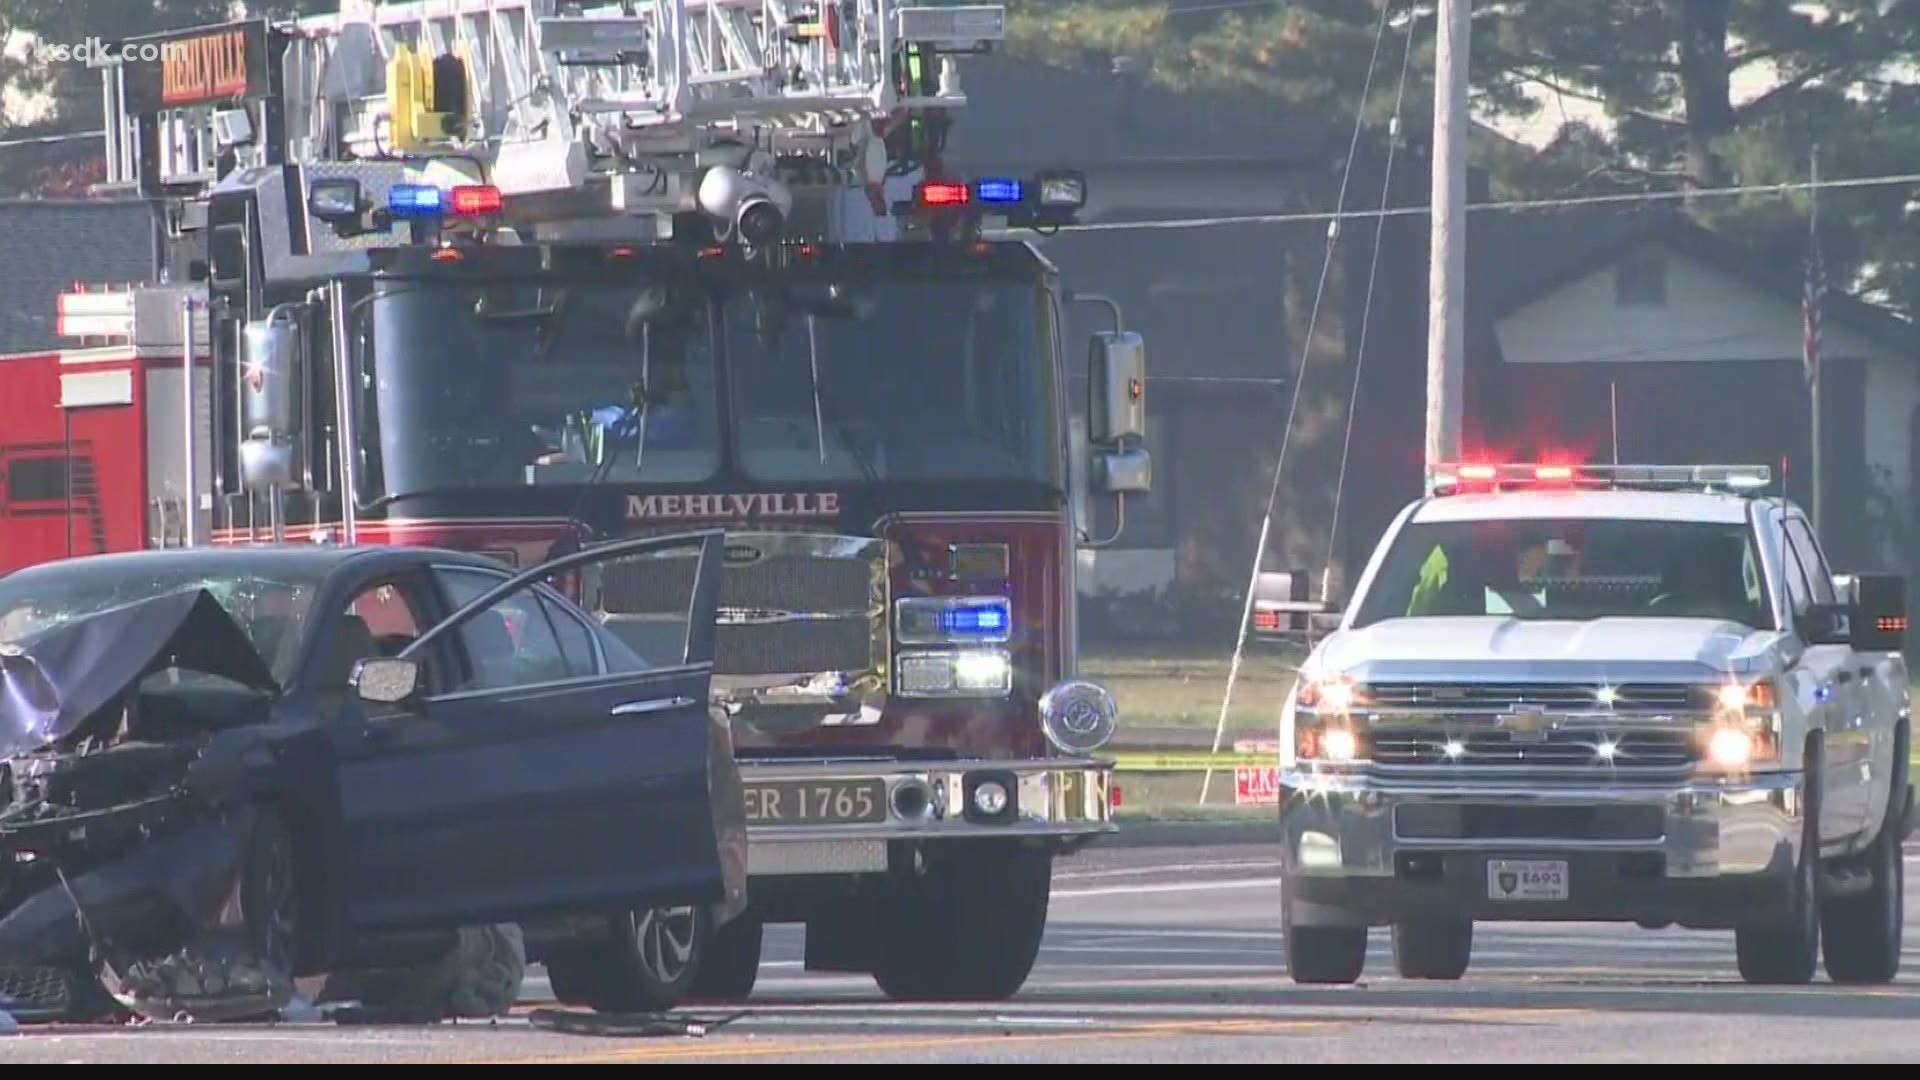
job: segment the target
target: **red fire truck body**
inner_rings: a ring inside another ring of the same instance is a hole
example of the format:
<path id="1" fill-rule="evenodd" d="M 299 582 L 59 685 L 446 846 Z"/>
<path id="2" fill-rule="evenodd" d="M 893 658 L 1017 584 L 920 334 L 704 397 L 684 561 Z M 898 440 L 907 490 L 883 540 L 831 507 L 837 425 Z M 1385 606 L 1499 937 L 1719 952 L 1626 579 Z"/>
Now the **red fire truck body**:
<path id="1" fill-rule="evenodd" d="M 402 32 L 450 7 L 401 4 L 284 27 L 257 22 L 185 32 L 166 41 L 218 41 L 226 77 L 108 70 L 110 172 L 157 201 L 170 234 L 166 284 L 69 293 L 60 314 L 74 350 L 0 359 L 0 570 L 99 551 L 203 543 L 417 544 L 480 551 L 520 566 L 615 537 L 720 524 L 729 530 L 712 704 L 732 717 L 750 828 L 750 913 L 700 945 L 703 991 L 724 998 L 751 991 L 765 922 L 804 922 L 809 969 L 868 972 L 894 997 L 1005 996 L 1024 983 L 1045 925 L 1052 859 L 1112 830 L 1110 764 L 1096 756 L 1118 722 L 1111 695 L 1076 675 L 1074 551 L 1089 542 L 1073 509 L 1084 485 L 1120 498 L 1146 489 L 1143 347 L 1122 329 L 1095 337 L 1084 371 L 1068 359 L 1059 273 L 1026 242 L 982 239 L 983 211 L 1025 224 L 1061 225 L 1086 195 L 1074 174 L 944 181 L 922 127 L 955 103 L 937 44 L 893 40 L 919 81 L 881 83 L 900 140 L 854 144 L 866 172 L 748 156 L 702 119 L 691 155 L 646 144 L 582 179 L 562 153 L 563 190 L 536 190 L 511 138 L 433 141 L 419 131 L 486 128 L 489 53 L 478 44 L 413 68 Z M 670 565 L 634 565 L 565 586 L 645 655 L 661 634 L 684 632 L 685 582 Z M 337 128 L 317 148 L 292 136 L 292 116 L 359 115 L 369 97 L 298 89 L 303 72 L 352 69 L 385 69 L 381 138 L 357 141 Z M 567 19 L 539 0 L 495 0 L 457 18 L 523 13 L 538 25 L 540 56 L 584 65 Z M 562 999 L 594 1002 L 621 976 L 614 950 L 551 973 Z M 887 0 L 861 0 L 888 24 L 935 41 L 964 33 Z M 1090 380 L 1089 446 L 1072 444 L 1067 388 Z M 861 214 L 906 232 L 846 241 Z M 192 406 L 179 378 L 184 333 L 194 336 Z"/>

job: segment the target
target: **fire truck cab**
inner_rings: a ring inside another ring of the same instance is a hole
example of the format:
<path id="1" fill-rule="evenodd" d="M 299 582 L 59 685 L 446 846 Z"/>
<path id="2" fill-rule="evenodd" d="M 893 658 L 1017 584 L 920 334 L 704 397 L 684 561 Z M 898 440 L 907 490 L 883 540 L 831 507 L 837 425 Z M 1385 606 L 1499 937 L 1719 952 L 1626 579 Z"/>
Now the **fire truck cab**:
<path id="1" fill-rule="evenodd" d="M 991 46 L 1005 31 L 999 7 L 910 8 L 889 0 L 772 7 L 719 0 L 662 0 L 580 13 L 543 0 L 367 5 L 285 24 L 253 21 L 154 38 L 160 62 L 105 67 L 109 180 L 155 200 L 170 240 L 156 287 L 77 291 L 62 301 L 63 331 L 106 346 L 67 352 L 9 390 L 37 401 L 35 446 L 94 464 L 7 494 L 5 557 L 14 564 L 102 549 L 255 541 L 425 544 L 486 552 L 512 567 L 613 538 L 720 524 L 729 531 L 712 707 L 731 716 L 751 835 L 749 915 L 701 938 L 701 994 L 743 998 L 754 984 L 764 923 L 804 922 L 808 969 L 870 973 L 894 997 L 1006 997 L 1025 983 L 1046 921 L 1052 859 L 1112 830 L 1110 763 L 1096 756 L 1118 724 L 1114 698 L 1076 673 L 1074 550 L 1098 544 L 1072 510 L 1081 485 L 1123 500 L 1149 489 L 1143 342 L 1116 322 L 1076 363 L 1065 344 L 1060 274 L 1031 244 L 990 234 L 993 223 L 1047 230 L 1070 222 L 1087 195 L 1081 174 L 949 178 L 938 154 L 960 94 L 954 55 Z M 671 564 L 562 583 L 644 655 L 686 615 L 689 583 Z M 621 941 L 548 964 L 557 996 L 584 1005 L 618 998 Z M 1077 378 L 1089 379 L 1089 444 L 1073 444 L 1068 394 Z M 65 536 L 43 539 L 20 521 L 21 508 L 64 509 Z"/>

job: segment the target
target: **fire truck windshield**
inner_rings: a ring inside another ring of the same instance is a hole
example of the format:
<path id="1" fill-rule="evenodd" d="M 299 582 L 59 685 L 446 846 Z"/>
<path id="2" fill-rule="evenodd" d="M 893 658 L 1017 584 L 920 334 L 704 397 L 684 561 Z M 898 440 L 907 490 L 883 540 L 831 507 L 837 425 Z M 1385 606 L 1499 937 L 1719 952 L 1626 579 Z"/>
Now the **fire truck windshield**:
<path id="1" fill-rule="evenodd" d="M 819 481 L 1056 479 L 1053 372 L 1046 357 L 1042 296 L 1033 286 L 988 282 L 890 280 L 850 284 L 825 303 L 783 307 L 747 290 L 726 296 L 723 321 L 741 468 L 752 477 L 769 482 Z"/>
<path id="2" fill-rule="evenodd" d="M 688 483 L 710 480 L 730 457 L 747 476 L 765 482 L 1023 480 L 1058 484 L 1053 379 L 1043 293 L 1033 282 L 884 280 L 817 288 L 807 288 L 664 286 L 549 281 L 478 284 L 390 280 L 379 283 L 356 334 L 365 390 L 357 411 L 370 454 L 363 477 L 365 499 L 506 486 Z"/>

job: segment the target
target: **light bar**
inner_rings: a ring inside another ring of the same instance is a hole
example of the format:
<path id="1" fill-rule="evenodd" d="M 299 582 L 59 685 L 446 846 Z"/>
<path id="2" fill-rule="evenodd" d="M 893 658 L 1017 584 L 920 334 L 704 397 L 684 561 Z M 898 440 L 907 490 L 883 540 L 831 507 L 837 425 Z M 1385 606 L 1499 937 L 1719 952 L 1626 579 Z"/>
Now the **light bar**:
<path id="1" fill-rule="evenodd" d="M 497 187 L 490 185 L 462 185 L 451 188 L 451 211 L 457 215 L 482 215 L 499 214 L 503 208 L 503 195 Z"/>
<path id="2" fill-rule="evenodd" d="M 1561 485 L 1585 488 L 1637 488 L 1757 491 L 1772 483 L 1772 470 L 1767 465 L 1576 465 L 1541 463 L 1440 463 L 1429 468 L 1428 490 L 1431 495 Z"/>
<path id="3" fill-rule="evenodd" d="M 918 192 L 918 200 L 922 206 L 965 206 L 971 201 L 971 192 L 969 185 L 960 182 L 940 181 L 929 181 L 920 185 Z"/>
<path id="4" fill-rule="evenodd" d="M 1017 204 L 1024 201 L 1025 189 L 1020 180 L 1011 178 L 988 178 L 977 181 L 975 189 L 975 193 L 980 202 L 992 204 Z"/>
<path id="5" fill-rule="evenodd" d="M 905 597 L 896 602 L 896 636 L 902 644 L 997 643 L 1010 640 L 1012 616 L 1010 600 L 1003 596 L 977 596 L 973 597 Z"/>
<path id="6" fill-rule="evenodd" d="M 388 190 L 388 209 L 396 217 L 438 216 L 445 211 L 444 193 L 437 186 L 417 184 L 395 184 Z"/>

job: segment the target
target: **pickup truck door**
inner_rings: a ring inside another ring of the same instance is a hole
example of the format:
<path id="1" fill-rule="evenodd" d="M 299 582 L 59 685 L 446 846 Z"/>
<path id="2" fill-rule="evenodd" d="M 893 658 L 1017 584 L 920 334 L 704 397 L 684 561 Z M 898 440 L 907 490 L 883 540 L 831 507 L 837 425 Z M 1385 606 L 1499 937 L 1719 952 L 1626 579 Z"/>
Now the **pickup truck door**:
<path id="1" fill-rule="evenodd" d="M 722 896 L 723 870 L 710 799 L 728 787 L 713 774 L 709 688 L 722 544 L 717 533 L 610 543 L 545 565 L 552 572 L 592 572 L 596 563 L 629 557 L 693 558 L 686 651 L 658 664 L 613 660 L 618 640 L 534 576 L 435 566 L 454 612 L 398 654 L 430 665 L 428 690 L 393 707 L 362 703 L 368 715 L 360 730 L 340 748 L 340 797 L 348 850 L 345 889 L 349 917 L 357 928 L 509 922 L 556 911 L 613 910 L 702 902 Z M 460 584 L 444 580 L 450 573 L 478 575 Z"/>
<path id="2" fill-rule="evenodd" d="M 1866 826 L 1877 779 L 1874 769 L 1876 737 L 1871 663 L 1848 644 L 1807 644 L 1799 665 L 1811 684 L 1812 698 L 1824 732 L 1825 768 L 1823 772 L 1822 835 L 1830 839 L 1850 837 Z M 1795 514 L 1784 520 L 1786 571 L 1797 629 L 1807 622 L 1816 608 L 1831 608 L 1838 603 L 1827 562 L 1806 521 Z"/>

